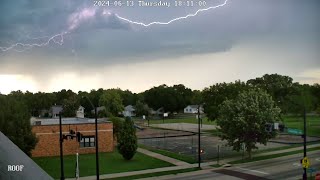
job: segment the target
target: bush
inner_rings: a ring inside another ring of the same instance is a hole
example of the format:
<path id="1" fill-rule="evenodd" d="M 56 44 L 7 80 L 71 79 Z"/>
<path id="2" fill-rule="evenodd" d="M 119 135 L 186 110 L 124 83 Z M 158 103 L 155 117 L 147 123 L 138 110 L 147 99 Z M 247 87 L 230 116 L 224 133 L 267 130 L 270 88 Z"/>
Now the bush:
<path id="1" fill-rule="evenodd" d="M 115 117 L 111 117 L 110 120 L 113 124 L 113 136 L 117 138 L 117 140 L 119 136 L 119 132 L 121 131 L 123 125 L 123 121 L 122 118 Z"/>
<path id="2" fill-rule="evenodd" d="M 118 150 L 123 157 L 124 159 L 128 160 L 132 159 L 136 152 L 138 146 L 137 145 L 137 141 L 136 130 L 134 126 L 133 122 L 130 117 L 126 117 L 125 122 L 124 122 L 118 137 Z"/>

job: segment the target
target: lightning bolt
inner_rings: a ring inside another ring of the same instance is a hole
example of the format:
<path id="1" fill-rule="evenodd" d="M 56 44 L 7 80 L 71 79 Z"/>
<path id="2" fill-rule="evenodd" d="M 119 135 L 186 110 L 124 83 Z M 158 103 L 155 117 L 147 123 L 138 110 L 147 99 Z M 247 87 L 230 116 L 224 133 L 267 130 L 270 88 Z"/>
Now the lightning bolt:
<path id="1" fill-rule="evenodd" d="M 51 41 L 52 42 L 59 45 L 63 45 L 64 41 L 64 35 L 66 35 L 72 33 L 67 31 L 54 35 L 45 42 L 41 43 L 31 43 L 33 44 L 26 43 L 28 44 L 22 43 L 17 43 L 12 45 L 8 47 L 0 47 L 1 52 L 2 51 L 6 51 L 13 50 L 18 52 L 22 52 L 26 50 L 30 49 L 34 47 L 41 47 L 49 45 Z M 215 6 L 211 6 L 207 8 L 201 9 L 199 9 L 194 13 L 172 19 L 166 22 L 154 21 L 155 22 L 145 23 L 131 20 L 121 16 L 117 14 L 114 14 L 115 16 L 121 20 L 122 20 L 131 24 L 138 25 L 145 27 L 148 27 L 154 25 L 168 25 L 176 21 L 178 21 L 192 17 L 196 16 L 201 12 L 207 11 L 221 7 L 225 6 L 228 2 L 230 0 L 223 0 L 225 1 L 221 4 Z M 111 12 L 106 14 L 111 15 Z M 21 49 L 23 50 L 18 50 Z"/>
<path id="2" fill-rule="evenodd" d="M 187 16 L 178 17 L 171 20 L 167 22 L 159 22 L 157 21 L 146 24 L 142 22 L 138 22 L 130 20 L 126 18 L 122 17 L 117 14 L 115 14 L 116 17 L 122 20 L 132 24 L 140 25 L 146 27 L 148 27 L 154 25 L 168 25 L 176 21 L 178 21 L 184 19 L 185 19 L 196 16 L 201 12 L 206 11 L 213 9 L 215 9 L 226 5 L 229 0 L 225 0 L 224 3 L 221 4 L 216 6 L 212 6 L 204 9 L 200 9 L 195 12 L 196 13 L 185 15 Z"/>

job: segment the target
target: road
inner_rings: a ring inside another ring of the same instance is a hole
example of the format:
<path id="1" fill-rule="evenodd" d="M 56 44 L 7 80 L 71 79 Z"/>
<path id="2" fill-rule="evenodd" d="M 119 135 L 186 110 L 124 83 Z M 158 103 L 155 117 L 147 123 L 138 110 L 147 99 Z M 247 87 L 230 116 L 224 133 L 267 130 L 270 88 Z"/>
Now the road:
<path id="1" fill-rule="evenodd" d="M 241 180 L 239 179 L 254 180 L 258 179 L 261 180 L 270 180 L 272 179 L 277 180 L 281 179 L 292 180 L 302 179 L 303 170 L 301 166 L 300 161 L 302 154 L 293 155 L 282 157 L 248 163 L 236 165 L 232 167 L 222 169 L 218 169 L 214 170 L 210 169 L 192 172 L 178 174 L 176 175 L 170 175 L 159 177 L 157 177 L 157 180 L 163 180 L 167 179 L 174 180 L 211 180 L 215 179 L 220 180 Z M 311 163 L 311 167 L 315 167 L 319 173 L 320 169 L 320 151 L 315 151 L 307 153 Z M 155 178 L 146 178 L 146 180 L 152 180 Z"/>
<path id="2" fill-rule="evenodd" d="M 228 169 L 235 171 L 255 175 L 269 179 L 297 179 L 302 178 L 303 170 L 300 163 L 300 159 L 301 159 L 303 154 L 297 154 L 293 155 L 277 158 L 249 163 L 236 165 Z M 320 171 L 320 151 L 315 151 L 307 153 L 307 157 L 309 158 L 311 163 L 311 167 L 313 167 L 317 169 L 317 171 Z"/>

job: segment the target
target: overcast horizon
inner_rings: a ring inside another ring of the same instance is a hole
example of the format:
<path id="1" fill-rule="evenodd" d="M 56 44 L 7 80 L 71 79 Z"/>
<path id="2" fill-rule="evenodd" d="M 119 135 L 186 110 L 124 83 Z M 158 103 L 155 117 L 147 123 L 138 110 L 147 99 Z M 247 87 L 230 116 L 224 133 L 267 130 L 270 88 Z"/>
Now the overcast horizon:
<path id="1" fill-rule="evenodd" d="M 195 13 L 198 9 L 212 7 L 223 4 L 226 0 L 207 0 L 206 6 L 180 7 L 174 7 L 172 0 L 171 7 L 140 7 L 136 5 L 132 7 L 95 7 L 93 1 L 83 0 L 59 0 L 55 1 L 41 0 L 32 1 L 20 0 L 15 1 L 3 0 L 0 7 L 0 93 L 6 94 L 17 90 L 35 92 L 51 92 L 70 89 L 75 92 L 101 88 L 105 89 L 114 88 L 126 89 L 138 93 L 162 84 L 172 85 L 177 84 L 182 84 L 192 89 L 201 90 L 214 84 L 224 82 L 245 81 L 268 74 L 277 74 L 291 76 L 295 82 L 311 84 L 320 83 L 320 1 L 314 0 L 305 1 L 293 0 L 240 0 L 228 0 L 224 6 L 200 12 L 196 16 L 176 21 L 166 25 L 153 25 L 146 27 L 128 22 L 118 17 L 147 24 L 154 21 L 167 22 L 175 18 Z M 65 32 L 64 36 L 56 36 L 44 47 L 12 46 L 17 43 L 32 44 L 40 44 L 49 41 L 50 37 Z"/>

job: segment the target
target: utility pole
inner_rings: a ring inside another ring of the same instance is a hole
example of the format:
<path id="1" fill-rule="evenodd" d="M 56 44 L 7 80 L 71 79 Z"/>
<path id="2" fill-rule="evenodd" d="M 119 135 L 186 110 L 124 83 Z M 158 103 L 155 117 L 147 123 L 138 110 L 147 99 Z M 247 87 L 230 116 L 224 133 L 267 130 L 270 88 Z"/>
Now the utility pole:
<path id="1" fill-rule="evenodd" d="M 201 149 L 200 144 L 201 146 L 200 139 L 200 105 L 198 105 L 198 168 L 202 167 L 201 166 L 201 156 L 200 152 L 201 154 Z"/>
<path id="2" fill-rule="evenodd" d="M 96 176 L 97 180 L 99 180 L 99 161 L 98 146 L 98 132 L 97 117 L 97 107 L 95 107 L 91 101 L 87 96 L 83 96 L 82 98 L 86 98 L 87 99 L 94 110 L 95 114 L 95 138 L 96 154 Z"/>
<path id="3" fill-rule="evenodd" d="M 63 140 L 62 131 L 61 112 L 59 114 L 59 122 L 60 136 L 59 141 L 60 139 L 60 158 L 61 174 L 61 178 L 59 179 L 63 180 L 65 179 L 64 174 L 64 170 L 63 155 Z"/>
<path id="4" fill-rule="evenodd" d="M 304 120 L 304 132 L 303 136 L 304 140 L 304 158 L 307 157 L 306 144 L 306 108 L 304 105 L 304 112 L 303 116 Z M 308 169 L 304 168 L 303 180 L 307 180 L 307 174 L 306 170 Z"/>
<path id="5" fill-rule="evenodd" d="M 98 144 L 98 134 L 97 119 L 97 109 L 98 108 L 94 107 L 95 113 L 95 137 L 96 153 L 96 174 L 97 180 L 99 180 L 99 159 L 98 146 L 99 142 Z"/>

